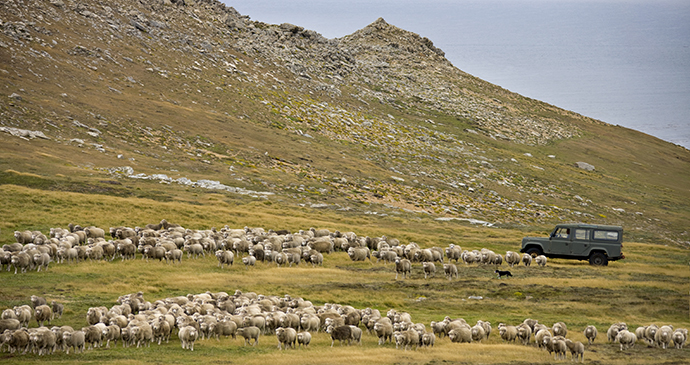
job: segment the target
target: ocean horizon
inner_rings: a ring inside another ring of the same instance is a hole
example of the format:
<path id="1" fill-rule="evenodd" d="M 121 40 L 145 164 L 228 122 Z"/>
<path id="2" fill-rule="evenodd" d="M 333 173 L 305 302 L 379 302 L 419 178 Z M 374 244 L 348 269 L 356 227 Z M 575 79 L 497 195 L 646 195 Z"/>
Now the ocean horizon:
<path id="1" fill-rule="evenodd" d="M 511 91 L 611 124 L 633 129 L 690 149 L 690 1 L 670 0 L 560 0 L 430 0 L 426 1 L 394 0 L 365 1 L 359 0 L 295 0 L 288 2 L 270 0 L 222 1 L 253 20 L 272 24 L 291 23 L 313 30 L 328 38 L 338 38 L 353 33 L 381 17 L 391 24 L 426 37 L 446 53 L 446 58 L 458 69 Z"/>

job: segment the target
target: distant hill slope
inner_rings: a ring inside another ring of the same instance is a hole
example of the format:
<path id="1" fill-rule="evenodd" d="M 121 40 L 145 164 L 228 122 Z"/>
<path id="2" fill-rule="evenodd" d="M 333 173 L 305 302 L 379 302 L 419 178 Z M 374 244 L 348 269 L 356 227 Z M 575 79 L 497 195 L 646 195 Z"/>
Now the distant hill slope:
<path id="1" fill-rule="evenodd" d="M 432 41 L 379 20 L 341 39 L 327 39 L 314 31 L 290 24 L 273 25 L 255 22 L 216 1 L 125 0 L 112 3 L 60 0 L 7 0 L 0 4 L 0 129 L 0 183 L 51 189 L 140 197 L 141 192 L 121 182 L 155 180 L 137 189 L 161 191 L 161 180 L 175 186 L 196 186 L 288 204 L 382 214 L 427 214 L 437 218 L 475 219 L 498 225 L 545 227 L 559 221 L 580 221 L 623 225 L 631 239 L 688 246 L 687 223 L 690 213 L 690 151 L 641 133 L 595 120 L 507 91 L 463 72 L 450 63 Z M 594 166 L 593 172 L 575 166 L 580 161 Z"/>

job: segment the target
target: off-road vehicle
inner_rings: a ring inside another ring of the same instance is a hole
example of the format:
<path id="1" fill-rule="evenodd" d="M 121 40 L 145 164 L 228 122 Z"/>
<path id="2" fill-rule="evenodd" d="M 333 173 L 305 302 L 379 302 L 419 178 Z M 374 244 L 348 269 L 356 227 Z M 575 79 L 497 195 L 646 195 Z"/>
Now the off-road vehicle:
<path id="1" fill-rule="evenodd" d="M 609 261 L 624 259 L 622 248 L 623 228 L 619 226 L 580 224 L 558 224 L 549 237 L 527 237 L 523 238 L 520 252 L 529 254 L 533 256 L 542 255 L 551 258 L 559 258 L 583 260 L 588 260 L 591 265 L 607 266 Z"/>

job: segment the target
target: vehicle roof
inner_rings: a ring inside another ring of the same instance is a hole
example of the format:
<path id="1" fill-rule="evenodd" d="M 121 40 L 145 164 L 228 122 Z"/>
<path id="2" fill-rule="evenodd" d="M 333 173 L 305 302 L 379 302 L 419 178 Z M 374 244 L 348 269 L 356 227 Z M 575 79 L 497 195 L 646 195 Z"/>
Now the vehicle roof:
<path id="1" fill-rule="evenodd" d="M 556 228 L 587 228 L 596 229 L 611 230 L 622 231 L 623 229 L 621 226 L 605 225 L 588 224 L 582 223 L 566 223 L 564 224 L 560 224 L 556 225 Z"/>

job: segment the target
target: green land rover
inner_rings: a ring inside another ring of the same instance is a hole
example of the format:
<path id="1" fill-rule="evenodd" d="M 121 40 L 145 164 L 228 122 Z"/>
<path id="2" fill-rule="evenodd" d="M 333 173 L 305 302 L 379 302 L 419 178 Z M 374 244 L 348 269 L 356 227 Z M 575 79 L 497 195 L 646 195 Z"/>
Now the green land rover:
<path id="1" fill-rule="evenodd" d="M 533 256 L 542 255 L 551 258 L 559 258 L 583 260 L 589 260 L 590 264 L 604 266 L 610 261 L 625 259 L 622 250 L 622 244 L 623 228 L 619 226 L 580 224 L 558 224 L 549 238 L 541 237 L 527 237 L 523 238 L 520 252 L 529 254 Z"/>

